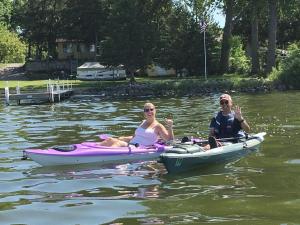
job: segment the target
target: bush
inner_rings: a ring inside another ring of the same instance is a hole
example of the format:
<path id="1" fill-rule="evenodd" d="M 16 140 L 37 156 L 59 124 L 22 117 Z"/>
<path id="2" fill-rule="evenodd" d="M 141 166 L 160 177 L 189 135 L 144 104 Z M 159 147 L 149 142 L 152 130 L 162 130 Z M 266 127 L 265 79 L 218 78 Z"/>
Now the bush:
<path id="1" fill-rule="evenodd" d="M 0 63 L 23 63 L 25 60 L 26 50 L 26 46 L 19 38 L 16 33 L 11 32 L 4 26 L 0 24 L 0 34 L 1 32 L 0 39 Z"/>
<path id="2" fill-rule="evenodd" d="M 293 43 L 288 47 L 287 52 L 287 57 L 283 60 L 280 62 L 278 70 L 273 70 L 269 76 L 269 79 L 274 81 L 274 83 L 279 82 L 285 85 L 289 88 L 294 89 L 300 89 L 300 43 Z"/>
<path id="3" fill-rule="evenodd" d="M 246 54 L 245 50 L 243 48 L 242 42 L 241 38 L 237 36 L 233 36 L 231 41 L 232 43 L 232 47 L 230 55 L 230 70 L 233 72 L 243 73 L 247 73 L 250 69 L 250 61 Z"/>

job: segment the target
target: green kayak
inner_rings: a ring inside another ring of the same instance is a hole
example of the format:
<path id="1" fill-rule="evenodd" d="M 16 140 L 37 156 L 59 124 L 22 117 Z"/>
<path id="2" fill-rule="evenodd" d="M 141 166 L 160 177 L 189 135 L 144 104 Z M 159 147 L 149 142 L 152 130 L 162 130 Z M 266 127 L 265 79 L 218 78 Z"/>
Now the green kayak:
<path id="1" fill-rule="evenodd" d="M 266 133 L 264 132 L 252 135 L 249 135 L 247 138 L 241 139 L 236 143 L 226 143 L 226 145 L 208 150 L 205 151 L 202 147 L 196 144 L 191 143 L 175 145 L 172 149 L 168 150 L 160 155 L 160 160 L 164 165 L 169 173 L 174 173 L 181 172 L 193 169 L 198 167 L 202 167 L 217 164 L 231 162 L 241 158 L 242 157 L 247 155 L 252 152 L 257 150 L 259 146 L 263 141 Z"/>

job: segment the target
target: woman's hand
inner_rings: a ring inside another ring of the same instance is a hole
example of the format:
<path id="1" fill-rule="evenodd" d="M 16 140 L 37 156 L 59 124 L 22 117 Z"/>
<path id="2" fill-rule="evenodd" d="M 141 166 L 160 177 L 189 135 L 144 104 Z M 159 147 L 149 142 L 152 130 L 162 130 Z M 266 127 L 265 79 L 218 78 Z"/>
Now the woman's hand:
<path id="1" fill-rule="evenodd" d="M 166 126 L 168 129 L 172 129 L 173 127 L 173 120 L 171 119 L 165 119 Z"/>

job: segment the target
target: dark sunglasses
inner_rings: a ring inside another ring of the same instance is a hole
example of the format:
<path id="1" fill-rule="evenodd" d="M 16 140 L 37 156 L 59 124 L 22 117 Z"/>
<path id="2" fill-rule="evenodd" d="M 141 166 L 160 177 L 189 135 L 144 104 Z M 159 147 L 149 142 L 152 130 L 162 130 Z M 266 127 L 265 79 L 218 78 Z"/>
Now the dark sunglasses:
<path id="1" fill-rule="evenodd" d="M 152 111 L 150 112 L 154 111 L 154 108 L 148 108 L 144 109 L 144 112 L 147 112 Z"/>
<path id="2" fill-rule="evenodd" d="M 224 104 L 228 105 L 229 101 L 228 103 L 228 100 L 221 100 L 220 103 L 220 105 L 224 105 Z"/>

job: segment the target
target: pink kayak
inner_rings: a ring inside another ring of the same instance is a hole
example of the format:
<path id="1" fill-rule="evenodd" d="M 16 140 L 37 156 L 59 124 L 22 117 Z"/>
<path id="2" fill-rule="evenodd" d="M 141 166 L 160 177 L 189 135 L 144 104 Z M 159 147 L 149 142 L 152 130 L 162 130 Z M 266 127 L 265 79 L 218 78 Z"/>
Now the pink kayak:
<path id="1" fill-rule="evenodd" d="M 67 165 L 76 164 L 95 163 L 106 164 L 118 162 L 126 163 L 127 162 L 145 160 L 152 160 L 158 158 L 161 153 L 167 149 L 173 147 L 158 143 L 150 147 L 129 145 L 128 147 L 110 147 L 100 146 L 95 142 L 82 142 L 84 143 L 57 147 L 53 147 L 46 150 L 38 149 L 27 149 L 23 151 L 23 159 L 29 158 L 43 166 Z"/>

